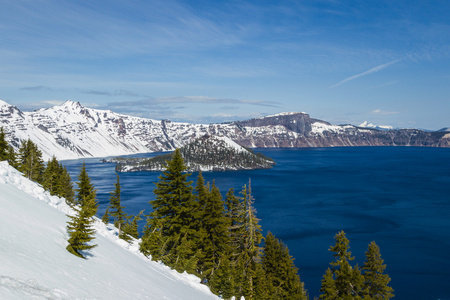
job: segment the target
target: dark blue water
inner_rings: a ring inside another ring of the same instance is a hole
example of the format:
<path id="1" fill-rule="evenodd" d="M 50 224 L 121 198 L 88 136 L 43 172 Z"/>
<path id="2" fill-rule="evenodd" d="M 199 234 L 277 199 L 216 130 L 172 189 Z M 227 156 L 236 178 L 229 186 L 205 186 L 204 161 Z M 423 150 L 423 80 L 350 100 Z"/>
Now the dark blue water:
<path id="1" fill-rule="evenodd" d="M 272 149 L 256 149 L 275 160 L 277 164 L 273 169 L 265 170 L 203 173 L 207 181 L 214 181 L 224 194 L 231 186 L 237 191 L 251 179 L 257 214 L 265 234 L 270 231 L 283 240 L 289 248 L 312 299 L 318 296 L 322 277 L 333 257 L 328 249 L 334 242 L 333 236 L 340 230 L 345 230 L 350 241 L 350 247 L 356 263 L 362 265 L 368 245 L 373 239 L 380 246 L 382 256 L 387 266 L 386 272 L 392 277 L 391 286 L 395 289 L 396 299 L 404 300 L 415 299 L 450 299 L 450 149 L 393 147 L 364 147 L 356 148 Z M 120 173 L 122 192 L 122 202 L 128 213 L 135 214 L 145 207 L 147 214 L 151 209 L 148 201 L 153 199 L 154 182 L 158 180 L 159 172 Z M 109 201 L 109 192 L 113 191 L 115 179 L 114 165 L 102 163 L 97 159 L 85 159 L 88 173 L 97 189 L 101 216 Z M 82 160 L 64 161 L 75 180 Z M 191 178 L 195 183 L 195 174 Z"/>

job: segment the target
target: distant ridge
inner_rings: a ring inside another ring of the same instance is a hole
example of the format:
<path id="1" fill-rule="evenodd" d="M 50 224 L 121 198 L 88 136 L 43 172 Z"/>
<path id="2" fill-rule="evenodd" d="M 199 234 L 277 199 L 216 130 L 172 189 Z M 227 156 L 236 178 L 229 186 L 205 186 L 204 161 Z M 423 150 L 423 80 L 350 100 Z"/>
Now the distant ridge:
<path id="1" fill-rule="evenodd" d="M 17 151 L 20 146 L 21 141 L 30 138 L 42 151 L 45 160 L 54 155 L 60 160 L 87 157 L 102 157 L 161 151 L 170 151 L 188 144 L 205 135 L 226 137 L 240 145 L 248 148 L 263 147 L 336 147 L 349 146 L 409 146 L 450 147 L 450 139 L 445 131 L 428 132 L 416 129 L 381 130 L 373 128 L 366 128 L 350 125 L 333 125 L 325 121 L 311 118 L 307 113 L 284 113 L 242 121 L 218 124 L 193 124 L 141 118 L 115 113 L 111 111 L 86 108 L 78 102 L 68 101 L 60 105 L 31 112 L 23 112 L 16 107 L 0 100 L 0 124 L 5 130 L 8 140 Z"/>

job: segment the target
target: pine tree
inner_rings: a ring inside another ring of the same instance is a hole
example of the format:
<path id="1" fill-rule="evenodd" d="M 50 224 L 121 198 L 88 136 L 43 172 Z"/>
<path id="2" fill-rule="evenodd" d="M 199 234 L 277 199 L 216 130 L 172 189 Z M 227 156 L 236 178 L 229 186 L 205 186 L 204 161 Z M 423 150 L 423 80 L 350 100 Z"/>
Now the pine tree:
<path id="1" fill-rule="evenodd" d="M 109 218 L 110 218 L 109 214 L 109 210 L 108 207 L 105 211 L 105 212 L 101 219 L 104 224 L 108 224 L 109 222 Z"/>
<path id="2" fill-rule="evenodd" d="M 123 236 L 122 235 L 122 230 L 124 226 L 127 222 L 126 215 L 124 211 L 124 207 L 121 204 L 121 192 L 120 179 L 118 174 L 116 174 L 117 178 L 116 179 L 115 188 L 114 192 L 110 192 L 110 202 L 109 207 L 111 216 L 114 218 L 114 225 L 118 228 L 119 232 L 119 237 Z"/>
<path id="3" fill-rule="evenodd" d="M 306 293 L 304 290 L 304 285 L 300 280 L 298 273 L 298 269 L 294 264 L 292 256 L 289 254 L 289 250 L 286 245 L 285 245 L 271 233 L 269 232 L 265 239 L 264 253 L 262 259 L 262 264 L 267 280 L 272 288 L 272 295 L 274 299 L 306 299 Z"/>
<path id="4" fill-rule="evenodd" d="M 6 158 L 10 166 L 11 166 L 17 169 L 19 168 L 19 165 L 17 161 L 17 156 L 15 152 L 13 147 L 10 144 L 7 149 L 7 154 L 6 152 L 7 157 L 8 158 Z"/>
<path id="5" fill-rule="evenodd" d="M 82 258 L 85 258 L 82 251 L 91 249 L 97 246 L 96 245 L 88 244 L 90 242 L 95 238 L 94 235 L 95 231 L 92 227 L 93 222 L 92 213 L 93 208 L 96 206 L 95 198 L 84 201 L 84 205 L 74 207 L 76 214 L 73 216 L 68 215 L 71 221 L 67 221 L 67 228 L 69 236 L 67 250 L 71 253 Z"/>
<path id="6" fill-rule="evenodd" d="M 338 299 L 338 293 L 333 275 L 333 272 L 329 267 L 323 277 L 320 291 L 322 292 L 322 293 L 319 298 L 320 299 L 327 300 L 331 300 Z"/>
<path id="7" fill-rule="evenodd" d="M 67 250 L 71 253 L 80 257 L 84 258 L 82 251 L 94 248 L 96 245 L 87 244 L 95 238 L 93 235 L 96 231 L 91 227 L 94 221 L 93 217 L 97 213 L 98 205 L 96 198 L 96 192 L 93 186 L 90 182 L 90 179 L 86 171 L 85 164 L 83 163 L 78 179 L 79 179 L 77 193 L 78 191 L 77 197 L 79 205 L 73 208 L 77 214 L 68 217 L 72 220 L 68 222 L 67 228 L 69 236 Z"/>
<path id="8" fill-rule="evenodd" d="M 137 239 L 139 238 L 138 227 L 138 221 L 142 220 L 142 216 L 145 210 L 141 210 L 138 215 L 134 216 L 126 216 L 127 220 L 123 227 L 123 231 L 120 237 L 121 238 L 128 241 L 132 240 L 128 237 L 131 237 Z"/>
<path id="9" fill-rule="evenodd" d="M 179 246 L 183 239 L 189 240 L 191 236 L 195 236 L 195 226 L 192 226 L 192 221 L 195 220 L 196 212 L 195 198 L 192 193 L 191 181 L 186 181 L 190 173 L 185 173 L 186 169 L 183 159 L 178 148 L 174 153 L 172 159 L 168 161 L 166 170 L 162 172 L 154 190 L 155 200 L 150 201 L 153 210 L 150 214 L 142 239 L 140 249 L 143 254 L 152 254 L 152 259 L 158 258 L 167 265 L 173 267 L 178 263 L 184 264 L 183 260 L 189 257 L 180 257 Z"/>
<path id="10" fill-rule="evenodd" d="M 9 146 L 6 140 L 5 133 L 3 127 L 1 127 L 0 130 L 0 161 L 7 160 L 8 156 L 8 148 Z"/>
<path id="11" fill-rule="evenodd" d="M 209 196 L 204 208 L 200 217 L 202 226 L 202 231 L 206 233 L 206 236 L 202 243 L 204 256 L 204 263 L 201 277 L 206 279 L 207 282 L 218 267 L 222 256 L 227 255 L 229 252 L 228 247 L 229 243 L 228 224 L 228 220 L 225 215 L 225 209 L 220 192 L 214 182 L 213 183 Z"/>
<path id="12" fill-rule="evenodd" d="M 243 280 L 240 287 L 238 286 L 242 291 L 245 298 L 250 300 L 255 299 L 256 293 L 255 284 L 257 277 L 257 269 L 260 262 L 262 248 L 260 246 L 263 237 L 261 233 L 261 227 L 259 224 L 259 220 L 256 216 L 256 211 L 253 206 L 254 199 L 251 192 L 251 183 L 249 180 L 248 188 L 245 184 L 241 193 L 243 198 L 244 218 L 244 228 L 245 232 L 241 242 L 241 247 L 243 250 L 240 254 L 238 259 L 243 263 L 238 265 L 244 269 L 242 269 L 243 275 Z"/>
<path id="13" fill-rule="evenodd" d="M 327 298 L 324 291 L 329 290 L 331 286 L 329 282 L 330 278 L 324 276 L 323 285 L 325 282 L 328 286 L 321 286 L 324 292 L 321 296 L 321 299 L 361 299 L 362 291 L 363 277 L 358 266 L 353 267 L 349 264 L 354 258 L 349 250 L 349 241 L 346 237 L 345 232 L 341 230 L 335 237 L 336 242 L 334 246 L 331 246 L 329 250 L 334 253 L 333 255 L 335 260 L 330 263 L 335 286 L 337 294 L 336 298 Z"/>
<path id="14" fill-rule="evenodd" d="M 47 162 L 47 165 L 43 173 L 43 176 L 42 185 L 46 190 L 50 192 L 51 195 L 56 195 L 60 194 L 58 193 L 61 189 L 60 165 L 55 156 L 53 156 L 52 159 Z"/>
<path id="15" fill-rule="evenodd" d="M 90 179 L 86 170 L 86 166 L 84 162 L 83 163 L 78 176 L 78 181 L 77 183 L 78 187 L 76 190 L 76 194 L 77 192 L 75 203 L 79 205 L 83 205 L 85 201 L 86 201 L 91 198 L 95 198 L 96 196 L 96 191 Z"/>
<path id="16" fill-rule="evenodd" d="M 234 294 L 234 281 L 232 275 L 232 270 L 231 263 L 227 256 L 223 255 L 220 259 L 217 267 L 215 271 L 212 275 L 210 281 L 209 279 L 208 285 L 214 294 L 222 296 L 223 299 L 230 299 Z"/>
<path id="17" fill-rule="evenodd" d="M 60 195 L 64 198 L 65 198 L 66 202 L 69 206 L 73 206 L 75 204 L 75 200 L 74 199 L 75 195 L 71 178 L 70 174 L 65 166 L 61 168 L 60 169 L 61 173 L 60 178 L 61 183 L 60 188 L 61 186 Z"/>
<path id="18" fill-rule="evenodd" d="M 49 191 L 51 195 L 55 195 L 66 199 L 66 203 L 72 206 L 73 204 L 74 193 L 70 175 L 65 167 L 53 156 L 51 160 L 49 160 L 45 169 L 42 176 L 42 184 L 45 189 Z"/>
<path id="19" fill-rule="evenodd" d="M 363 265 L 362 269 L 364 273 L 364 294 L 366 297 L 370 297 L 370 299 L 389 299 L 394 297 L 393 288 L 388 285 L 391 279 L 388 274 L 384 274 L 386 266 L 382 263 L 385 261 L 381 258 L 380 249 L 376 243 L 373 240 L 369 245 L 366 254 L 366 260 Z"/>
<path id="20" fill-rule="evenodd" d="M 38 183 L 42 183 L 42 175 L 45 168 L 44 163 L 42 159 L 42 153 L 34 143 L 29 139 L 26 141 L 22 141 L 21 146 L 19 150 L 19 170 L 23 173 L 25 177 Z"/>

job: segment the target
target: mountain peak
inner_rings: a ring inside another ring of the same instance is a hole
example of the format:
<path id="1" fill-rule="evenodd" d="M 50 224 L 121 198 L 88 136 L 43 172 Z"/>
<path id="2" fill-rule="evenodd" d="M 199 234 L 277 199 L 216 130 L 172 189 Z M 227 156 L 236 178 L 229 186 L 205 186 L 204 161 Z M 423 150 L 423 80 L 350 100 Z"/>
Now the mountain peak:
<path id="1" fill-rule="evenodd" d="M 8 103 L 0 99 L 0 108 L 3 107 L 8 107 L 13 106 Z"/>
<path id="2" fill-rule="evenodd" d="M 76 101 L 68 100 L 61 105 L 62 107 L 73 108 L 80 108 L 84 107 L 79 103 L 81 102 Z"/>
<path id="3" fill-rule="evenodd" d="M 369 128 L 381 130 L 392 130 L 394 129 L 393 126 L 387 125 L 375 125 L 372 123 L 367 122 L 369 121 L 365 121 L 359 125 L 358 126 L 358 127 Z"/>

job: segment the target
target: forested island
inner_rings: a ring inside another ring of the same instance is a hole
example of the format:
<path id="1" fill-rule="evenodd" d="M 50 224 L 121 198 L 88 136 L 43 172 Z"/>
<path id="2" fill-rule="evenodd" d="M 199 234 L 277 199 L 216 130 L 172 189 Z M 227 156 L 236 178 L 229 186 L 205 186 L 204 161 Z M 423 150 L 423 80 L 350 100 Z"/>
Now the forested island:
<path id="1" fill-rule="evenodd" d="M 179 148 L 180 153 L 184 160 L 188 172 L 207 171 L 247 170 L 272 168 L 275 162 L 261 153 L 256 153 L 250 149 L 241 146 L 226 137 L 206 135 L 197 139 L 185 146 Z M 150 158 L 126 158 L 122 157 L 101 161 L 108 162 L 117 162 L 116 171 L 121 172 L 146 171 L 163 171 L 166 167 L 166 162 L 173 158 L 173 152 Z"/>

